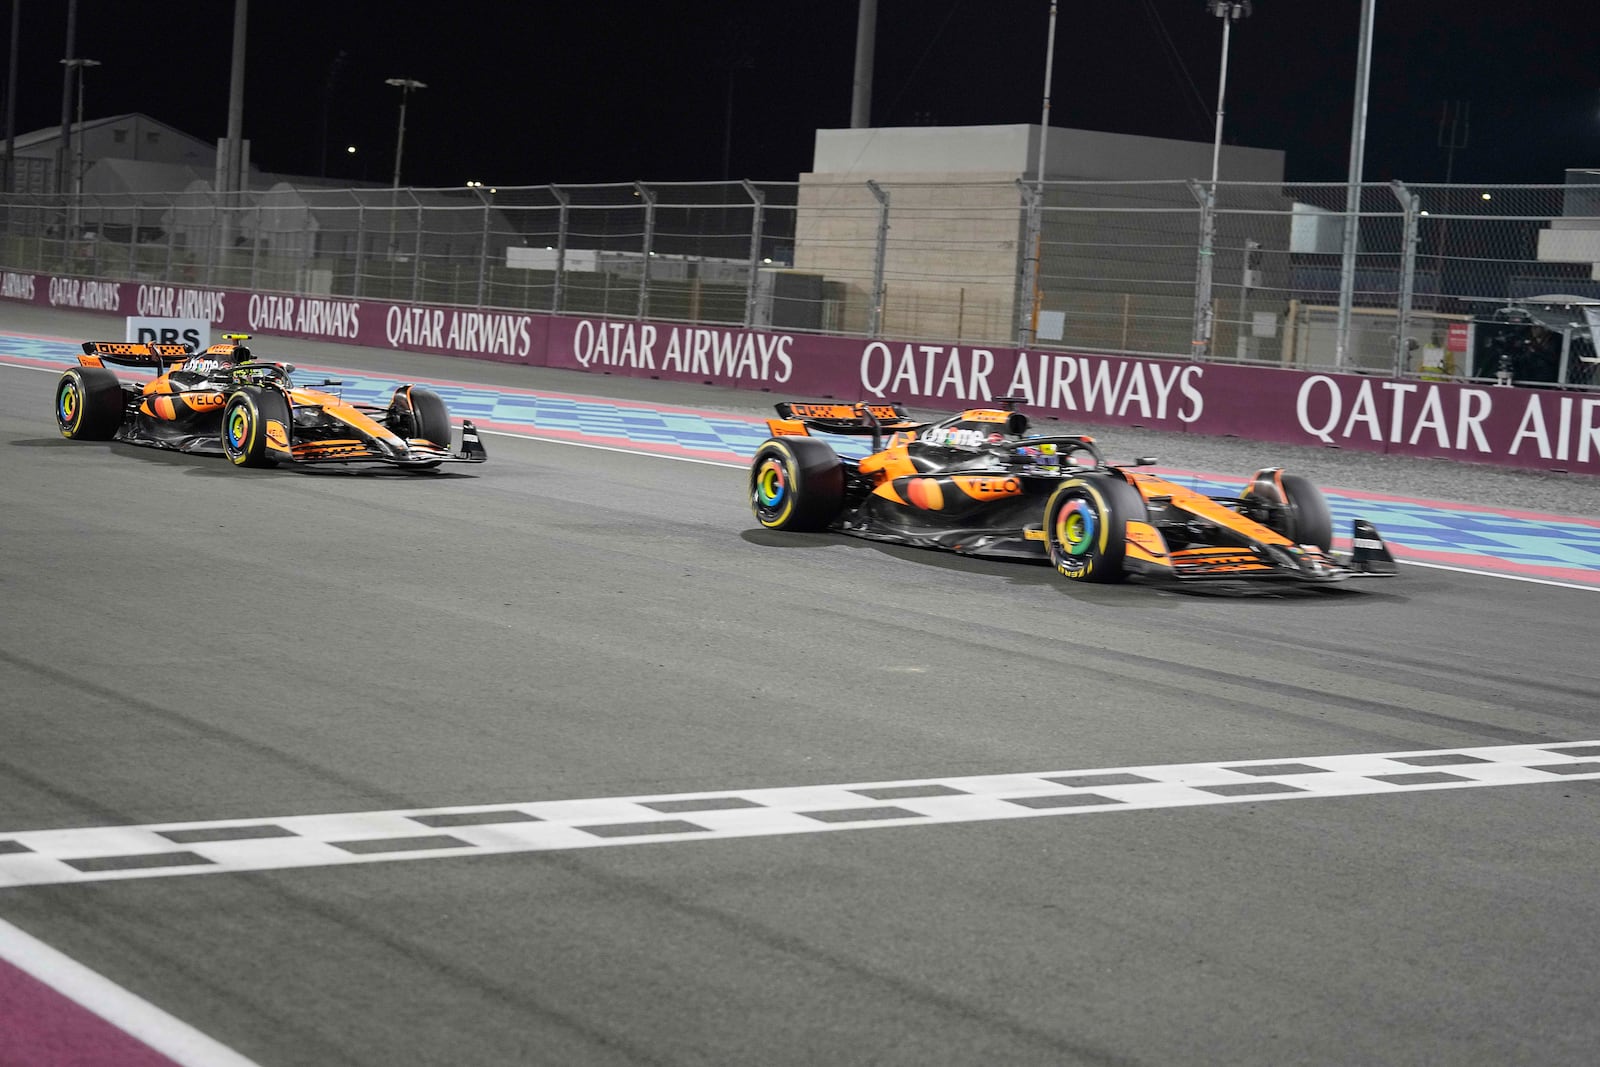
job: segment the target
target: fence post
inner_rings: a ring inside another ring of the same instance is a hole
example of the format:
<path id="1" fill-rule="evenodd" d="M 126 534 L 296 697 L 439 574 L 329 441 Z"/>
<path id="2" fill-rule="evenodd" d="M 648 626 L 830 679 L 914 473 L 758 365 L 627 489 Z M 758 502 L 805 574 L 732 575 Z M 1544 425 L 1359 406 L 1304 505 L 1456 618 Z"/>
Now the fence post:
<path id="1" fill-rule="evenodd" d="M 650 261 L 652 253 L 654 234 L 656 197 L 642 182 L 635 182 L 634 187 L 645 204 L 645 219 L 642 252 L 642 265 L 636 318 L 642 319 L 648 316 L 648 286 L 650 275 Z"/>
<path id="2" fill-rule="evenodd" d="M 413 303 L 418 302 L 420 266 L 422 258 L 423 213 L 423 205 L 412 190 L 408 189 L 408 193 L 416 203 L 416 228 L 414 240 L 413 268 L 410 298 Z"/>
<path id="3" fill-rule="evenodd" d="M 550 309 L 552 313 L 559 313 L 562 308 L 562 301 L 569 217 L 570 197 L 556 185 L 550 185 L 549 189 L 559 204 L 558 217 L 557 254 Z"/>
<path id="4" fill-rule="evenodd" d="M 133 198 L 132 221 L 129 238 L 128 279 L 134 281 L 138 281 L 137 256 L 138 238 L 142 216 L 141 206 L 143 200 L 136 193 Z"/>
<path id="5" fill-rule="evenodd" d="M 1409 329 L 1413 305 L 1416 261 L 1419 242 L 1419 224 L 1420 196 L 1411 192 L 1400 180 L 1390 182 L 1392 192 L 1399 201 L 1403 212 L 1402 264 L 1397 315 L 1394 374 L 1397 378 L 1404 374 L 1410 349 Z"/>
<path id="6" fill-rule="evenodd" d="M 365 204 L 356 196 L 358 214 L 357 219 L 355 256 L 354 260 L 352 286 L 352 295 L 357 298 L 361 297 L 363 270 L 364 272 L 365 220 Z"/>
<path id="7" fill-rule="evenodd" d="M 258 287 L 258 265 L 261 243 L 262 215 L 258 204 L 255 212 L 256 218 L 253 233 L 250 281 L 250 289 L 254 292 Z"/>
<path id="8" fill-rule="evenodd" d="M 173 259 L 176 233 L 179 216 L 179 199 L 169 197 L 167 214 L 168 224 L 166 228 L 166 257 L 161 280 L 169 284 L 174 281 L 173 274 Z"/>
<path id="9" fill-rule="evenodd" d="M 486 273 L 489 247 L 490 213 L 491 201 L 479 188 L 478 194 L 484 201 L 477 283 L 476 305 L 483 308 L 485 301 Z"/>
<path id="10" fill-rule="evenodd" d="M 1191 360 L 1206 360 L 1209 356 L 1214 327 L 1214 310 L 1212 298 L 1215 251 L 1215 186 L 1204 186 L 1191 178 L 1187 183 L 1200 205 L 1200 237 L 1191 347 Z"/>
<path id="11" fill-rule="evenodd" d="M 758 288 L 765 198 L 765 194 L 746 179 L 740 182 L 752 202 L 753 208 L 752 230 L 750 252 L 750 274 L 748 283 L 743 324 L 748 329 L 755 320 L 755 306 Z"/>
<path id="12" fill-rule="evenodd" d="M 216 198 L 216 193 L 206 193 L 211 202 L 206 238 L 207 259 L 205 265 L 206 269 L 203 284 L 209 287 L 215 285 L 216 273 L 219 267 L 221 253 L 219 247 L 221 240 L 221 230 L 224 224 L 224 217 L 221 213 L 221 208 Z"/>
<path id="13" fill-rule="evenodd" d="M 889 213 L 890 195 L 875 182 L 868 179 L 866 185 L 879 204 L 879 217 L 876 237 L 874 270 L 870 309 L 868 335 L 874 338 L 880 337 L 884 307 L 884 281 L 887 237 L 889 228 Z"/>
<path id="14" fill-rule="evenodd" d="M 1032 345 L 1035 335 L 1034 310 L 1037 302 L 1038 276 L 1042 230 L 1041 196 L 1037 188 L 1017 179 L 1024 215 L 1024 245 L 1021 251 L 1018 290 L 1015 295 L 1014 333 L 1019 347 L 1026 348 Z"/>

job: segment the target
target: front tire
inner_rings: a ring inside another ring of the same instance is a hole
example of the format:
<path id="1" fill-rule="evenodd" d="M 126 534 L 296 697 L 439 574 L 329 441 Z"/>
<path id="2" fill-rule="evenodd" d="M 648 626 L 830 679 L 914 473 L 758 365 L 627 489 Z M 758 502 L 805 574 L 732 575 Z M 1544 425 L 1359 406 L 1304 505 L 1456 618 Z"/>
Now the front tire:
<path id="1" fill-rule="evenodd" d="M 844 500 L 844 471 L 842 462 L 828 443 L 805 437 L 772 438 L 757 449 L 751 464 L 749 486 L 751 505 L 757 519 L 764 527 L 777 530 L 815 531 L 825 529 L 841 512 Z"/>
<path id="2" fill-rule="evenodd" d="M 1333 523 L 1330 509 L 1324 496 L 1314 483 L 1305 477 L 1284 472 L 1277 467 L 1259 471 L 1244 495 L 1284 507 L 1270 510 L 1263 523 L 1297 545 L 1313 545 L 1327 552 L 1331 550 L 1333 538 Z"/>
<path id="3" fill-rule="evenodd" d="M 74 367 L 63 373 L 59 379 L 55 395 L 55 412 L 59 430 L 65 438 L 80 440 L 112 440 L 122 424 L 125 404 L 122 388 L 114 373 L 103 368 L 89 367 Z"/>
<path id="4" fill-rule="evenodd" d="M 406 386 L 396 390 L 390 406 L 390 427 L 401 436 L 426 440 L 447 450 L 451 447 L 452 430 L 447 408 L 443 400 L 431 390 L 417 386 Z"/>
<path id="5" fill-rule="evenodd" d="M 1118 479 L 1104 476 L 1085 476 L 1066 480 L 1051 495 L 1045 509 L 1044 526 L 1048 556 L 1057 571 L 1070 580 L 1099 583 L 1115 583 L 1125 579 L 1126 526 L 1129 521 L 1143 521 L 1146 517 L 1143 498 L 1134 487 Z"/>
<path id="6" fill-rule="evenodd" d="M 279 462 L 268 448 L 268 421 L 275 421 L 286 430 L 291 425 L 288 406 L 282 395 L 272 390 L 252 387 L 239 390 L 230 396 L 224 408 L 222 419 L 221 438 L 224 453 L 235 466 L 271 469 Z M 288 446 L 287 439 L 282 444 Z"/>

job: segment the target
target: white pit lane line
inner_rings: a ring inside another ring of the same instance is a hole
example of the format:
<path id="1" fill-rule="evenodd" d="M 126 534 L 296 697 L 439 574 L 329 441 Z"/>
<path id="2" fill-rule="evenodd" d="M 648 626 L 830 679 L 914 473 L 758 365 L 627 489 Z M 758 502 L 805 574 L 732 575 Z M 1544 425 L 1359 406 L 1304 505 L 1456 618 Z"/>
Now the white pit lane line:
<path id="1" fill-rule="evenodd" d="M 438 808 L 0 833 L 0 888 L 585 848 L 1003 820 L 1280 800 L 1307 799 L 1600 779 L 1600 740 L 1392 753 L 1087 769 L 645 796 L 581 798 Z"/>

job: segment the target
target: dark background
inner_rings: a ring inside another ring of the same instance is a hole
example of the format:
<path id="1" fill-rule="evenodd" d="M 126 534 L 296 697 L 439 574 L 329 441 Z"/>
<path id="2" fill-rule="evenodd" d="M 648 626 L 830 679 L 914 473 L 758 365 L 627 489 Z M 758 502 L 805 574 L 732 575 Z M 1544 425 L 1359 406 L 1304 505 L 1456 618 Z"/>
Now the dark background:
<path id="1" fill-rule="evenodd" d="M 428 83 L 408 107 L 404 183 L 438 185 L 740 178 L 790 180 L 810 166 L 814 130 L 849 126 L 857 0 L 611 0 L 448 4 L 418 0 L 254 0 L 250 12 L 244 127 L 256 165 L 270 171 L 388 181 L 392 173 L 398 94 L 383 79 L 408 76 Z M 1446 101 L 1468 102 L 1471 134 L 1454 156 L 1453 179 L 1466 182 L 1559 183 L 1566 167 L 1600 166 L 1600 27 L 1594 0 L 1550 0 L 1535 5 L 1437 0 L 1382 0 L 1377 7 L 1365 177 L 1441 182 L 1447 174 L 1439 124 Z M 1082 0 L 1061 5 L 1055 61 L 1052 125 L 1209 142 L 1212 138 L 1222 29 L 1201 0 Z M 873 125 L 1034 123 L 1040 118 L 1048 0 L 880 0 Z M 1289 179 L 1343 181 L 1348 169 L 1360 0 L 1261 0 L 1233 33 L 1225 137 L 1231 143 L 1286 150 Z M 86 74 L 86 117 L 140 111 L 210 141 L 226 130 L 233 3 L 229 0 L 79 0 L 77 54 L 104 63 Z M 67 0 L 23 0 L 17 131 L 60 124 Z"/>

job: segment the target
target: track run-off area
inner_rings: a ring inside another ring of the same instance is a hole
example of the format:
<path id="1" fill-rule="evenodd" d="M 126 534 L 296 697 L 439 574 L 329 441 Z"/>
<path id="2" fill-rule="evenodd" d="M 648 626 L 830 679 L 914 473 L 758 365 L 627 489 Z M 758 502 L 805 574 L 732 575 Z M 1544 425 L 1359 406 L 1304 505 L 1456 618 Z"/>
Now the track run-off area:
<path id="1" fill-rule="evenodd" d="M 256 337 L 257 354 L 341 379 L 346 398 L 382 402 L 397 382 L 424 382 L 486 433 L 489 463 L 426 474 L 235 470 L 223 460 L 59 438 L 50 391 L 82 340 L 117 335 L 119 320 L 5 308 L 0 340 L 0 1064 L 1475 1064 L 1592 1062 L 1600 981 L 1600 730 L 1592 652 L 1600 609 L 1600 491 L 1584 480 L 1488 471 L 1475 504 L 1470 469 L 1196 439 L 1160 441 L 1159 472 L 1231 492 L 1257 467 L 1281 461 L 1325 487 L 1341 533 L 1355 515 L 1375 521 L 1402 561 L 1400 576 L 1320 590 L 1070 586 L 1049 569 L 758 528 L 747 508 L 743 460 L 765 436 L 769 396 Z M 1143 435 L 1098 429 L 1113 457 L 1149 453 Z"/>

